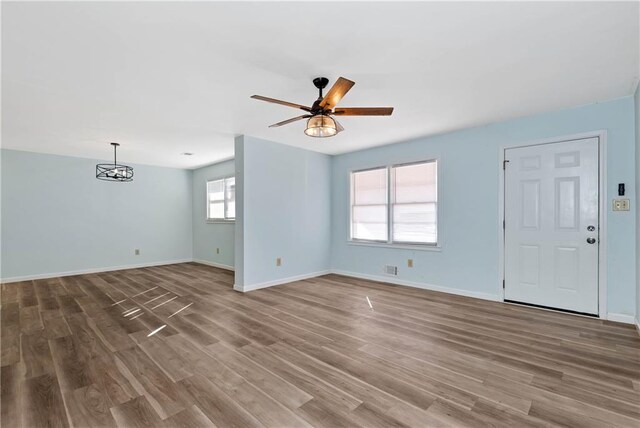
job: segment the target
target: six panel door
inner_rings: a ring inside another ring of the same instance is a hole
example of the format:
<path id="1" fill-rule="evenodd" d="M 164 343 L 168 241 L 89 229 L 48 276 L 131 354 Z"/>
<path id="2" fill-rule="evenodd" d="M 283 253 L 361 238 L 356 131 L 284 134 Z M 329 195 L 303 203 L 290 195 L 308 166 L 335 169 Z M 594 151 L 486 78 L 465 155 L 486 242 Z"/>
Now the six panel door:
<path id="1" fill-rule="evenodd" d="M 598 137 L 564 142 L 516 148 L 505 150 L 506 165 L 505 170 L 505 300 L 598 315 L 598 307 L 599 157 Z"/>

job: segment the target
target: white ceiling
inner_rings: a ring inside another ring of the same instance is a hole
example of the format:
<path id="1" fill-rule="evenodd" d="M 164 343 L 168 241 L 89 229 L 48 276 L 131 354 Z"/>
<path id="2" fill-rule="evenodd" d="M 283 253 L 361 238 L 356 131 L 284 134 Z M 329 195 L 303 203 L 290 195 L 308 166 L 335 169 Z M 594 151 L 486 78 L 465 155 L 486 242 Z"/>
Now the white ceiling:
<path id="1" fill-rule="evenodd" d="M 336 154 L 541 112 L 632 95 L 639 78 L 639 3 L 364 3 L 192 3 L 180 2 L 102 3 L 86 2 L 2 3 L 2 145 L 6 148 L 93 158 L 110 158 L 109 141 L 121 142 L 120 158 L 124 162 L 191 168 L 233 156 L 233 135 L 244 134 L 331 154 Z M 313 139 L 303 135 L 304 121 L 271 130 L 268 125 L 301 114 L 298 110 L 248 99 L 253 93 L 309 105 L 318 95 L 310 80 L 323 75 L 332 81 L 341 75 L 357 83 L 339 106 L 395 106 L 393 117 L 345 117 L 340 120 L 346 131 L 331 139 Z M 195 152 L 194 157 L 181 156 L 181 152 Z"/>

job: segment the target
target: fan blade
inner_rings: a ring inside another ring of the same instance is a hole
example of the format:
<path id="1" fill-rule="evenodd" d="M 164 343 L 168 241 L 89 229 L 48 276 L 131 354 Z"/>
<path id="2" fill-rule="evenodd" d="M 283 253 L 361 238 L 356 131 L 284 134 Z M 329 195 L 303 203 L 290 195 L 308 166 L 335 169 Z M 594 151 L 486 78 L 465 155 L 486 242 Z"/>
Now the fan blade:
<path id="1" fill-rule="evenodd" d="M 312 108 L 301 105 L 284 101 L 267 97 L 256 95 L 252 95 L 250 98 L 264 101 L 291 107 L 300 109 L 306 111 L 311 111 L 311 109 Z"/>
<path id="2" fill-rule="evenodd" d="M 337 104 L 346 94 L 353 86 L 356 83 L 342 77 L 339 77 L 320 103 L 319 106 L 325 109 L 330 109 L 334 108 Z"/>
<path id="3" fill-rule="evenodd" d="M 395 108 L 392 107 L 379 107 L 363 108 L 357 107 L 353 108 L 349 107 L 343 108 L 336 108 L 333 113 L 334 115 L 341 116 L 390 116 Z"/>
<path id="4" fill-rule="evenodd" d="M 336 120 L 334 119 L 336 126 L 337 133 L 339 133 L 345 130 L 343 126 Z"/>
<path id="5" fill-rule="evenodd" d="M 269 126 L 270 128 L 273 127 L 277 127 L 281 126 L 297 121 L 307 118 L 311 117 L 311 115 L 303 115 L 301 116 L 300 116 L 283 121 L 277 123 Z"/>

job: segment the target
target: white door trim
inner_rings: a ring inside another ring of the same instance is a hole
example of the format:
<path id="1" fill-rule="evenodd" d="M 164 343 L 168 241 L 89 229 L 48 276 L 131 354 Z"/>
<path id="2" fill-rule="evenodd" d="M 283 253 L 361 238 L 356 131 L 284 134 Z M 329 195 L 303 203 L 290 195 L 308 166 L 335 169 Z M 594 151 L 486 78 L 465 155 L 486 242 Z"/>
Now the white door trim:
<path id="1" fill-rule="evenodd" d="M 598 137 L 599 143 L 599 220 L 600 234 L 599 251 L 598 298 L 599 318 L 607 320 L 607 206 L 608 208 L 606 159 L 607 135 L 607 130 L 599 130 L 589 132 L 525 142 L 504 144 L 499 147 L 499 168 L 503 168 L 506 149 L 555 143 Z M 505 244 L 505 231 L 503 227 L 505 216 L 505 178 L 504 169 L 499 172 L 498 217 L 499 241 L 499 264 L 498 293 L 501 297 L 501 301 L 504 301 L 504 292 L 503 283 L 505 276 L 504 248 Z"/>

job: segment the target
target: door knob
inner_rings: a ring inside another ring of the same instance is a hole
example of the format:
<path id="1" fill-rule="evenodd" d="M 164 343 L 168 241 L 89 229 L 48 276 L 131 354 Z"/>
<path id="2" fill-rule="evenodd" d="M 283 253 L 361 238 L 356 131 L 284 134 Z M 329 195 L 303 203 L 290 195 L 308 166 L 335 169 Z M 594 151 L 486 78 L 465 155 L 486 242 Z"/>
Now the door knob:
<path id="1" fill-rule="evenodd" d="M 592 244 L 596 243 L 596 239 L 593 237 L 588 237 L 586 241 L 588 242 L 586 243 Z"/>

